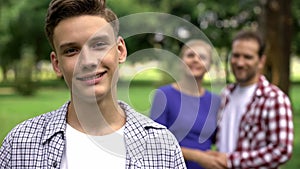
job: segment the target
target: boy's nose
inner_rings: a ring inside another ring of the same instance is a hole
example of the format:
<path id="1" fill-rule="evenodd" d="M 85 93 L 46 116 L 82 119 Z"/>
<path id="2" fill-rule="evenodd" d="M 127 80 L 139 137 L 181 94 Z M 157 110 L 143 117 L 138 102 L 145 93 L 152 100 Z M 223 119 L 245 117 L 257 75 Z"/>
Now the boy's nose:
<path id="1" fill-rule="evenodd" d="M 94 70 L 98 67 L 99 63 L 99 57 L 95 56 L 93 56 L 93 54 L 87 49 L 85 49 L 81 51 L 79 58 L 79 62 L 78 62 L 80 69 L 80 70 L 85 71 L 85 70 L 88 71 Z"/>

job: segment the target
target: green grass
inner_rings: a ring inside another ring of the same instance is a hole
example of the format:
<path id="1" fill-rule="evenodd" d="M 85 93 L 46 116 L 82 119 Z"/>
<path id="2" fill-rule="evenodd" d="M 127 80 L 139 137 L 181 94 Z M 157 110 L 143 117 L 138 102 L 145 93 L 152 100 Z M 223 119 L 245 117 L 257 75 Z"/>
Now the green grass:
<path id="1" fill-rule="evenodd" d="M 1 89 L 0 94 L 0 122 L 1 120 L 0 127 L 1 130 L 0 135 L 1 143 L 7 133 L 17 124 L 25 120 L 43 113 L 56 109 L 64 103 L 69 97 L 68 90 L 61 88 L 56 89 L 54 88 L 47 89 L 39 89 L 35 96 L 23 97 L 11 92 L 11 89 Z M 6 92 L 5 90 L 10 90 Z"/>
<path id="2" fill-rule="evenodd" d="M 58 108 L 70 98 L 68 89 L 60 86 L 55 88 L 43 88 L 39 89 L 35 95 L 26 97 L 16 94 L 11 88 L 5 87 L 0 88 L 0 130 L 0 143 L 10 130 L 16 125 L 21 122 L 25 120 L 50 111 Z M 123 100 L 130 104 L 138 111 L 143 114 L 148 115 L 149 110 L 151 101 L 149 97 L 150 92 L 154 89 L 154 87 L 137 85 L 136 87 L 132 87 L 128 90 L 124 87 L 119 87 L 119 99 Z"/>
<path id="3" fill-rule="evenodd" d="M 299 136 L 300 130 L 300 103 L 300 85 L 298 84 L 296 85 L 292 85 L 290 92 L 290 98 L 292 102 L 293 108 L 293 112 L 294 130 L 294 149 L 293 154 L 291 160 L 281 167 L 281 169 L 299 169 L 300 167 L 300 163 L 299 159 L 300 155 L 300 134 Z"/>
<path id="4" fill-rule="evenodd" d="M 4 87 L 0 88 L 0 143 L 4 139 L 5 135 L 17 124 L 27 119 L 41 114 L 58 108 L 69 99 L 69 92 L 64 86 L 58 86 L 60 87 L 50 88 L 48 87 L 39 89 L 35 96 L 30 97 L 26 97 L 20 96 L 16 94 L 9 88 Z M 136 85 L 130 85 L 129 90 L 126 86 L 119 85 L 119 99 L 123 100 L 130 104 L 133 108 L 142 113 L 148 115 L 152 99 L 153 92 L 155 88 L 150 85 L 146 85 L 144 83 Z M 293 155 L 291 160 L 281 167 L 281 169 L 295 169 L 300 168 L 300 162 L 298 159 L 300 156 L 300 135 L 296 133 L 300 133 L 300 103 L 299 105 L 300 97 L 300 84 L 292 85 L 290 93 L 290 97 L 292 101 L 293 105 L 293 109 L 295 133 L 294 150 Z"/>
<path id="5" fill-rule="evenodd" d="M 120 85 L 118 89 L 118 95 L 119 99 L 124 101 L 131 105 L 135 110 L 145 115 L 149 115 L 147 114 L 149 113 L 152 100 L 152 96 L 154 93 L 155 88 L 150 85 L 138 85 L 132 86 L 131 84 L 128 90 L 126 87 Z"/>

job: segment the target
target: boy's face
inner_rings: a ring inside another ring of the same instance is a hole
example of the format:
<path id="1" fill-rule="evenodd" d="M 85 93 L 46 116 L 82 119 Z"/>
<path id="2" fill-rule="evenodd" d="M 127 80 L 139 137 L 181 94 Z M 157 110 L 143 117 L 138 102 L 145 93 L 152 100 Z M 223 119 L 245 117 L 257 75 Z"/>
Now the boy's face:
<path id="1" fill-rule="evenodd" d="M 58 76 L 63 76 L 68 86 L 73 91 L 71 92 L 79 97 L 92 98 L 101 98 L 107 96 L 115 87 L 118 77 L 118 67 L 119 63 L 123 63 L 126 59 L 127 54 L 125 44 L 123 39 L 119 37 L 117 40 L 114 34 L 113 29 L 107 21 L 99 16 L 84 15 L 69 18 L 61 21 L 54 30 L 53 40 L 55 51 L 51 53 L 51 59 L 54 70 Z"/>

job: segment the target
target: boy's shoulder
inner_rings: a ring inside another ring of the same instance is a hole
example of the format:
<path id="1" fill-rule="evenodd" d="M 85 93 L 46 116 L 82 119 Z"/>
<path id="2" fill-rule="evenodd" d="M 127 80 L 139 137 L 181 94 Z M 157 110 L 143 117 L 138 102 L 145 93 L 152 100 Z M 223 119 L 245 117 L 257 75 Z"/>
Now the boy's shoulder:
<path id="1" fill-rule="evenodd" d="M 153 156 L 155 154 L 160 156 L 163 151 L 166 154 L 171 154 L 174 152 L 180 151 L 179 145 L 174 135 L 164 126 L 154 121 L 148 117 L 144 115 L 137 112 L 124 102 L 119 102 L 119 104 L 125 112 L 126 116 L 126 122 L 124 131 L 125 139 L 126 144 L 127 142 L 127 147 L 130 156 L 136 158 L 141 157 L 141 158 L 145 155 L 149 156 Z"/>
<path id="2" fill-rule="evenodd" d="M 122 101 L 120 101 L 118 102 L 121 108 L 125 111 L 126 117 L 126 126 L 129 127 L 134 127 L 132 128 L 140 127 L 145 129 L 152 128 L 162 129 L 166 129 L 166 127 L 158 123 L 157 123 L 148 117 L 143 114 L 140 113 L 135 110 L 126 103 Z"/>
<path id="3" fill-rule="evenodd" d="M 119 104 L 125 112 L 126 114 L 125 135 L 129 136 L 131 138 L 144 138 L 153 139 L 157 141 L 161 139 L 161 142 L 167 143 L 166 142 L 172 143 L 176 142 L 176 140 L 173 134 L 164 126 L 154 121 L 148 117 L 142 114 L 137 112 L 133 109 L 127 104 L 123 102 L 119 102 Z"/>
<path id="4" fill-rule="evenodd" d="M 56 110 L 51 111 L 32 118 L 24 121 L 19 124 L 12 129 L 6 137 L 6 139 L 10 139 L 15 140 L 27 138 L 41 138 L 46 135 L 50 135 L 54 132 L 63 129 L 65 126 L 66 120 L 66 116 L 68 103 L 65 103 L 62 107 Z"/>

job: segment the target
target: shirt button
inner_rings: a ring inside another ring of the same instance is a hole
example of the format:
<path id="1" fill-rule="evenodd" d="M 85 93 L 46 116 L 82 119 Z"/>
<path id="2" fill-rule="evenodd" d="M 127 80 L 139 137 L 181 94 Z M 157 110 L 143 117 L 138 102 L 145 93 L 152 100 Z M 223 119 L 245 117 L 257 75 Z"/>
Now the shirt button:
<path id="1" fill-rule="evenodd" d="M 57 162 L 55 160 L 55 163 L 54 161 L 52 166 L 55 168 L 57 167 Z"/>

